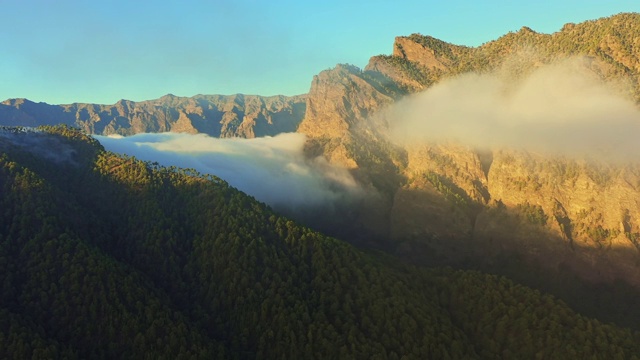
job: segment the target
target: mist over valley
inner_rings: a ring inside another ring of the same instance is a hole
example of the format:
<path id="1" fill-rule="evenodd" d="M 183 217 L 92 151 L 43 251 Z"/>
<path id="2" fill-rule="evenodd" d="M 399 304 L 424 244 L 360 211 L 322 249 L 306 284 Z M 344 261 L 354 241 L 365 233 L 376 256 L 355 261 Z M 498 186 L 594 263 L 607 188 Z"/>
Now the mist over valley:
<path id="1" fill-rule="evenodd" d="M 194 169 L 201 173 L 214 175 L 223 179 L 232 186 L 285 213 L 292 215 L 307 208 L 327 209 L 338 203 L 347 203 L 351 199 L 362 196 L 363 191 L 348 171 L 341 167 L 329 164 L 323 157 L 309 159 L 304 156 L 305 135 L 297 133 L 284 133 L 271 137 L 264 137 L 251 139 L 233 138 L 220 139 L 201 134 L 169 133 L 143 133 L 127 137 L 117 136 L 94 136 L 107 150 L 135 157 L 141 160 L 160 163 L 160 165 Z"/>
<path id="2" fill-rule="evenodd" d="M 0 350 L 0 357 L 29 353 L 27 342 L 47 357 L 87 358 L 165 356 L 193 358 L 403 358 L 474 358 L 615 356 L 628 359 L 640 354 L 640 270 L 640 42 L 640 14 L 625 13 L 577 24 L 569 23 L 552 35 L 524 27 L 476 47 L 461 46 L 421 34 L 396 37 L 391 54 L 372 56 L 364 69 L 343 63 L 314 75 L 307 94 L 292 96 L 227 95 L 167 96 L 140 102 L 122 100 L 112 105 L 82 104 L 54 105 L 13 98 L 0 103 L 0 284 Z"/>

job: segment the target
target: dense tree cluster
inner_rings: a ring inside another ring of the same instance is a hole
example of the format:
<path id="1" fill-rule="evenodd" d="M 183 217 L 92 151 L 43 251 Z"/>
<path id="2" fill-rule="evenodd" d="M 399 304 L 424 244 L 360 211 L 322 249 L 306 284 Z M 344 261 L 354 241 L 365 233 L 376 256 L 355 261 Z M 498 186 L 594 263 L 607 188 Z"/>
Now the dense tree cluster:
<path id="1" fill-rule="evenodd" d="M 640 353 L 640 334 L 578 315 L 556 299 L 499 277 L 475 272 L 413 267 L 379 253 L 365 252 L 296 224 L 215 177 L 201 175 L 191 169 L 167 168 L 106 152 L 95 141 L 69 128 L 46 128 L 48 134 L 76 148 L 75 162 L 57 163 L 32 153 L 16 149 L 0 154 L 0 358 L 282 358 L 370 358 L 374 359 L 473 358 L 633 358 Z"/>

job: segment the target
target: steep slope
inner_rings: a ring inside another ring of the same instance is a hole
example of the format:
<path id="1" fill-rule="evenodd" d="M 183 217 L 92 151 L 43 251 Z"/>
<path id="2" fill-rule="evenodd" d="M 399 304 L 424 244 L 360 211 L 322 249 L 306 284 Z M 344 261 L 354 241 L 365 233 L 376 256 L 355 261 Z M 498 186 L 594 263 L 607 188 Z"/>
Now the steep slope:
<path id="1" fill-rule="evenodd" d="M 406 160 L 401 149 L 391 143 L 380 134 L 380 130 L 386 128 L 385 119 L 373 116 L 377 112 L 401 97 L 406 92 L 389 78 L 379 73 L 362 70 L 352 65 L 338 65 L 335 69 L 324 71 L 314 77 L 307 99 L 307 110 L 304 118 L 297 131 L 308 136 L 306 151 L 309 157 L 324 156 L 332 163 L 350 169 L 363 186 L 376 195 L 369 198 L 369 203 L 359 208 L 359 217 L 352 226 L 361 230 L 362 238 L 369 239 L 369 244 L 388 237 L 389 210 L 393 193 L 401 181 L 398 169 L 403 167 Z"/>
<path id="2" fill-rule="evenodd" d="M 112 134 L 129 135 L 145 132 L 172 132 L 204 133 L 217 137 L 237 137 L 250 138 L 295 131 L 305 112 L 305 95 L 291 97 L 279 96 L 264 97 L 258 96 L 237 94 L 232 96 L 214 95 L 198 95 L 190 98 L 167 95 L 155 100 L 137 102 L 122 100 L 113 105 L 84 104 L 54 105 L 43 103 L 35 103 L 25 99 L 11 99 L 0 103 L 0 125 L 21 126 L 30 126 L 64 124 L 79 128 L 88 133 L 106 135 Z"/>
<path id="3" fill-rule="evenodd" d="M 621 278 L 640 287 L 636 269 L 637 251 L 638 204 L 633 200 L 640 195 L 636 186 L 638 170 L 636 164 L 620 165 L 599 161 L 554 158 L 505 149 L 480 152 L 466 145 L 427 145 L 407 147 L 409 161 L 404 173 L 408 182 L 396 194 L 393 213 L 397 222 L 392 221 L 392 234 L 397 239 L 440 237 L 450 239 L 489 239 L 500 244 L 483 244 L 480 248 L 518 251 L 537 258 L 555 269 L 562 264 L 593 280 L 611 281 Z M 432 73 L 448 63 L 448 76 L 471 70 L 478 72 L 498 71 L 508 78 L 519 79 L 542 65 L 567 56 L 580 55 L 588 57 L 580 64 L 587 70 L 603 79 L 617 79 L 632 84 L 634 100 L 639 101 L 637 66 L 640 62 L 640 52 L 631 50 L 640 19 L 639 14 L 623 14 L 580 24 L 568 24 L 559 32 L 551 35 L 539 34 L 526 27 L 475 49 L 462 49 L 437 43 L 434 52 L 452 54 L 429 69 L 422 65 L 425 73 Z M 433 53 L 411 51 L 417 64 L 434 63 Z M 436 196 L 441 205 L 432 205 L 423 211 L 416 210 L 425 203 L 418 193 Z M 423 47 L 434 41 L 420 41 L 414 36 L 414 47 Z M 454 244 L 469 249 L 468 242 Z M 406 38 L 401 48 L 408 47 Z M 463 250 L 456 255 L 467 255 Z"/>
<path id="4" fill-rule="evenodd" d="M 202 177 L 187 169 L 167 169 L 104 152 L 95 141 L 67 128 L 46 128 L 37 132 L 4 130 L 0 139 L 4 151 L 0 159 L 0 285 L 0 355 L 10 358 L 39 357 L 103 358 L 126 357 L 184 358 L 368 358 L 379 356 L 394 358 L 493 358 L 515 354 L 528 357 L 606 357 L 632 358 L 639 353 L 640 335 L 581 316 L 556 299 L 497 277 L 474 272 L 428 269 L 404 265 L 389 257 L 364 253 L 344 243 L 318 234 L 272 213 L 269 209 L 212 176 Z M 32 146 L 37 143 L 50 150 L 46 142 L 75 150 L 61 155 L 58 162 L 47 158 Z"/>
<path id="5" fill-rule="evenodd" d="M 450 264 L 486 268 L 540 285 L 525 274 L 532 269 L 540 267 L 540 275 L 548 278 L 545 288 L 562 288 L 554 279 L 577 275 L 572 281 L 590 284 L 622 284 L 640 289 L 638 242 L 640 211 L 638 184 L 640 180 L 637 163 L 622 165 L 594 159 L 545 156 L 507 148 L 477 149 L 467 144 L 454 142 L 424 143 L 399 146 L 389 142 L 385 132 L 398 119 L 388 115 L 385 110 L 404 95 L 413 94 L 464 73 L 491 74 L 516 83 L 537 69 L 569 57 L 578 58 L 583 71 L 598 79 L 624 84 L 628 96 L 640 104 L 640 48 L 637 35 L 640 31 L 640 14 L 622 14 L 578 24 L 568 24 L 554 34 L 540 34 L 526 27 L 475 48 L 459 46 L 418 34 L 396 38 L 392 55 L 373 56 L 364 70 L 341 65 L 315 77 L 307 101 L 307 113 L 298 130 L 310 136 L 310 153 L 325 155 L 330 161 L 347 166 L 379 191 L 385 201 L 361 211 L 384 214 L 370 230 L 372 234 L 382 234 L 382 248 L 421 263 Z M 510 257 L 521 259 L 520 272 L 497 265 Z M 587 291 L 582 298 L 575 295 L 564 297 L 575 305 L 590 296 Z"/>
<path id="6" fill-rule="evenodd" d="M 640 29 L 640 14 L 623 14 L 579 24 L 566 24 L 561 31 L 550 35 L 537 33 L 526 27 L 476 48 L 471 48 L 450 44 L 432 37 L 415 34 L 405 37 L 397 37 L 393 47 L 393 56 L 373 56 L 364 71 L 348 65 L 339 65 L 335 69 L 325 71 L 314 78 L 307 100 L 308 111 L 299 130 L 314 138 L 328 138 L 332 139 L 351 138 L 382 107 L 404 95 L 424 89 L 444 78 L 468 72 L 478 72 L 482 73 L 499 70 L 507 76 L 518 78 L 543 64 L 570 56 L 588 56 L 590 68 L 605 79 L 622 77 L 633 84 L 635 101 L 640 101 L 640 55 L 637 34 Z M 352 154 L 345 159 L 339 155 L 336 161 L 355 166 L 348 161 L 356 156 Z M 328 157 L 332 156 L 335 148 L 337 153 L 343 153 L 338 145 L 328 149 Z"/>

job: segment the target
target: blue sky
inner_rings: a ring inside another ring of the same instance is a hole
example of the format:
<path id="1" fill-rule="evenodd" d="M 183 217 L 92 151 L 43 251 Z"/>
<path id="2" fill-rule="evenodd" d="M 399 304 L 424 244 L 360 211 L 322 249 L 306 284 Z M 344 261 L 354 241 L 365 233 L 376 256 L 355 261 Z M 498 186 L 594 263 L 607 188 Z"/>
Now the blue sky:
<path id="1" fill-rule="evenodd" d="M 416 33 L 433 36 L 455 44 L 476 46 L 524 26 L 543 33 L 557 32 L 566 22 L 579 22 L 624 12 L 640 12 L 640 1 L 602 1 L 582 0 L 522 2 L 518 1 L 440 1 L 330 0 L 313 2 L 286 0 L 257 1 L 245 0 L 183 1 L 0 0 L 0 42 L 0 100 L 19 97 L 56 104 L 83 102 L 111 104 L 123 98 L 138 101 L 156 98 L 168 93 L 183 96 L 202 94 L 226 94 L 293 95 L 307 92 L 314 75 L 341 62 L 364 67 L 372 55 L 391 54 L 394 37 Z"/>

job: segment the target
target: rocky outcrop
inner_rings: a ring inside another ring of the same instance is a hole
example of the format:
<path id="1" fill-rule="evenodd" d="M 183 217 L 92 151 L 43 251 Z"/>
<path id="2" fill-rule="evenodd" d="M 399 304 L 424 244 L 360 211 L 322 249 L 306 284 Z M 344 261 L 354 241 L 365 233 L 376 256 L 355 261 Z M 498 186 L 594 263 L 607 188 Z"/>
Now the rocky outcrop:
<path id="1" fill-rule="evenodd" d="M 396 38 L 392 55 L 373 56 L 364 71 L 344 64 L 323 72 L 314 78 L 307 100 L 307 114 L 298 130 L 309 136 L 309 155 L 325 155 L 332 162 L 350 168 L 362 182 L 377 189 L 386 200 L 377 204 L 386 208 L 376 210 L 385 215 L 385 221 L 378 219 L 377 226 L 386 226 L 386 248 L 413 259 L 426 258 L 444 262 L 478 259 L 490 262 L 497 256 L 518 254 L 552 269 L 569 268 L 584 278 L 596 281 L 623 279 L 640 287 L 640 277 L 635 266 L 640 255 L 640 171 L 632 166 L 624 168 L 582 160 L 544 157 L 508 149 L 479 150 L 453 143 L 425 144 L 400 147 L 388 141 L 385 134 L 387 127 L 394 119 L 385 114 L 384 109 L 402 96 L 425 89 L 445 78 L 469 71 L 498 73 L 502 76 L 518 79 L 538 67 L 565 57 L 580 56 L 584 68 L 603 79 L 615 79 L 632 86 L 634 99 L 640 100 L 640 83 L 637 69 L 640 59 L 639 46 L 635 46 L 640 20 L 640 14 L 621 14 L 609 18 L 566 26 L 555 34 L 540 34 L 526 27 L 476 48 L 458 46 L 418 34 Z"/>
<path id="2" fill-rule="evenodd" d="M 461 56 L 469 56 L 472 49 L 462 46 L 453 45 L 429 36 L 422 36 L 417 34 L 406 37 L 396 37 L 392 56 L 404 59 L 411 62 L 418 64 L 428 71 L 438 70 L 447 71 L 456 63 Z"/>
<path id="3" fill-rule="evenodd" d="M 640 274 L 635 270 L 640 254 L 640 165 L 617 166 L 601 162 L 561 158 L 550 158 L 521 151 L 507 150 L 481 152 L 455 145 L 436 145 L 410 150 L 408 166 L 405 171 L 407 183 L 396 192 L 391 213 L 391 237 L 398 245 L 399 253 L 414 256 L 419 244 L 429 247 L 428 251 L 443 252 L 443 246 L 449 249 L 443 256 L 452 261 L 463 256 L 481 256 L 489 259 L 497 254 L 516 253 L 551 268 L 568 267 L 590 280 L 610 282 L 621 278 L 640 287 Z M 414 246 L 407 246 L 406 241 L 414 242 Z"/>
<path id="4" fill-rule="evenodd" d="M 390 93 L 376 87 L 363 71 L 354 66 L 339 64 L 336 68 L 322 72 L 314 77 L 307 99 L 305 116 L 297 131 L 307 135 L 310 139 L 309 147 L 323 154 L 333 163 L 354 169 L 359 167 L 358 160 L 352 146 L 355 139 L 376 130 L 378 126 L 372 120 L 372 115 L 393 101 Z"/>
<path id="5" fill-rule="evenodd" d="M 121 100 L 112 105 L 85 104 L 51 105 L 44 103 L 35 103 L 25 99 L 11 99 L 0 103 L 0 125 L 29 126 L 64 124 L 77 127 L 88 133 L 105 135 L 112 134 L 128 135 L 146 132 L 173 132 L 204 133 L 217 137 L 236 137 L 251 138 L 295 131 L 305 112 L 305 95 L 291 97 L 279 96 L 267 97 L 237 94 L 229 96 L 217 95 L 200 95 L 192 97 L 179 97 L 172 95 L 167 95 L 155 100 L 137 102 Z"/>

